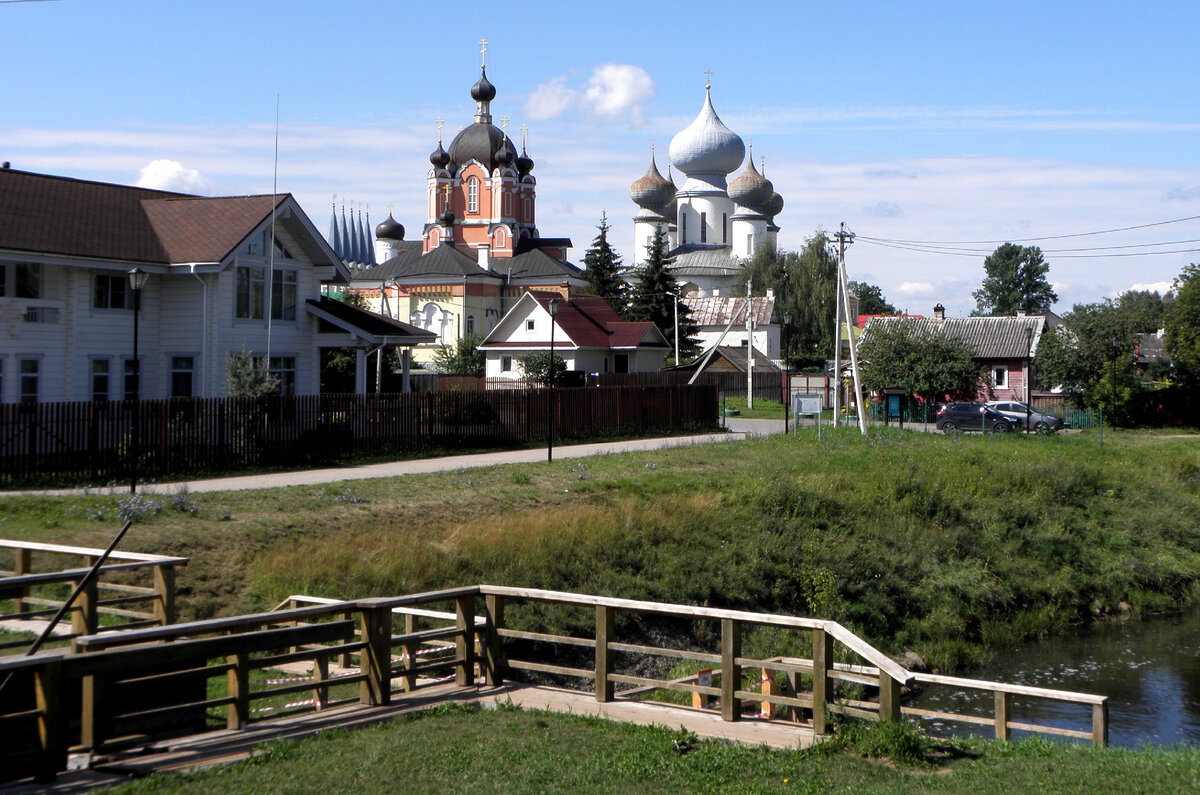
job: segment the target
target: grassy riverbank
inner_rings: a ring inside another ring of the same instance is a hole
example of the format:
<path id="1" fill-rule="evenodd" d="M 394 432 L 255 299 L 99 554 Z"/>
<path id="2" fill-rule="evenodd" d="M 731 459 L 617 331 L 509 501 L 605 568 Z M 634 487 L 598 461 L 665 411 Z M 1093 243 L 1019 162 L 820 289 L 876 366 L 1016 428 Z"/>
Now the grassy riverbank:
<path id="1" fill-rule="evenodd" d="M 1082 793 L 1195 791 L 1200 785 L 1200 750 L 1098 750 L 1043 741 L 1008 743 L 977 741 L 932 742 L 910 735 L 872 731 L 846 742 L 806 751 L 776 751 L 694 739 L 682 731 L 609 723 L 598 719 L 505 709 L 477 711 L 444 709 L 353 732 L 329 732 L 307 740 L 267 746 L 262 755 L 249 761 L 181 777 L 156 776 L 121 788 L 121 792 L 171 791 L 185 793 L 266 792 L 373 792 L 398 786 L 413 792 L 593 792 L 998 793 L 1027 792 Z"/>
<path id="2" fill-rule="evenodd" d="M 192 556 L 192 562 L 180 575 L 184 618 L 197 618 L 267 608 L 292 593 L 337 597 L 394 594 L 467 583 L 485 582 L 835 618 L 889 651 L 913 650 L 946 671 L 975 662 L 982 654 L 1101 615 L 1170 610 L 1200 599 L 1200 440 L 1139 433 L 1107 434 L 1102 453 L 1092 436 L 955 438 L 879 430 L 864 442 L 854 431 L 731 444 L 445 474 L 255 492 L 143 496 L 143 514 L 123 544 L 123 549 Z M 0 497 L 0 537 L 103 546 L 119 523 L 120 497 Z"/>

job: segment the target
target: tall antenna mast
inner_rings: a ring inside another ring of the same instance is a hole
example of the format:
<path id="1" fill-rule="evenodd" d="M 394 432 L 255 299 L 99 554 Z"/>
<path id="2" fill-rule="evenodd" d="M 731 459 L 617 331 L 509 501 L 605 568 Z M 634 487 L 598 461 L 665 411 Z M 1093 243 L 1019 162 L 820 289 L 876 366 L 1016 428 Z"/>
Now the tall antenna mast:
<path id="1" fill-rule="evenodd" d="M 270 243 L 268 261 L 268 269 L 266 291 L 266 304 L 265 311 L 267 323 L 266 366 L 269 373 L 272 336 L 273 294 L 273 268 L 274 252 L 276 247 L 275 238 L 275 226 L 277 207 L 277 185 L 279 150 L 279 118 L 280 96 L 277 92 L 273 179 L 270 229 Z"/>

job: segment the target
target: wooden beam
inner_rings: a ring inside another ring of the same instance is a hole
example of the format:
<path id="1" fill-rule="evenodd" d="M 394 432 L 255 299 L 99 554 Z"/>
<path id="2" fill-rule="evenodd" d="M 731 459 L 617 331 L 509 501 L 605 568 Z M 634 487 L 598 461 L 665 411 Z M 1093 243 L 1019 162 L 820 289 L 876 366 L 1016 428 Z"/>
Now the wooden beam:
<path id="1" fill-rule="evenodd" d="M 738 621 L 732 618 L 724 618 L 721 622 L 722 633 L 721 640 L 721 654 L 722 658 L 721 673 L 721 707 L 722 719 L 726 721 L 738 721 L 741 716 L 741 703 L 735 694 L 740 688 L 741 668 L 736 661 L 741 655 L 741 627 Z"/>
<path id="2" fill-rule="evenodd" d="M 488 686 L 498 686 L 504 682 L 504 640 L 498 632 L 504 627 L 504 596 L 489 593 L 485 598 L 486 621 L 485 672 L 485 681 Z"/>
<path id="3" fill-rule="evenodd" d="M 826 721 L 826 713 L 830 695 L 829 686 L 830 681 L 829 672 L 833 656 L 832 639 L 823 629 L 816 629 L 812 631 L 813 654 L 813 730 L 815 735 L 823 735 L 827 732 Z"/>
<path id="4" fill-rule="evenodd" d="M 607 702 L 612 701 L 614 694 L 614 683 L 610 677 L 611 672 L 611 660 L 608 644 L 613 628 L 614 609 L 609 606 L 597 605 L 595 609 L 596 613 L 595 658 L 595 697 L 597 702 Z"/>

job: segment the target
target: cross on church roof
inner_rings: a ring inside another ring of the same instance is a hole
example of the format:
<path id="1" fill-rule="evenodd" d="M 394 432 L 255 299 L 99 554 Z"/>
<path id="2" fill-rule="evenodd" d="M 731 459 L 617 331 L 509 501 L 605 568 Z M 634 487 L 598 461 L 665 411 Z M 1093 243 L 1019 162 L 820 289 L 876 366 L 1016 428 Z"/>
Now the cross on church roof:
<path id="1" fill-rule="evenodd" d="M 526 138 L 528 130 L 528 125 L 523 124 L 520 128 L 522 135 L 522 144 L 524 149 L 526 143 Z"/>
<path id="2" fill-rule="evenodd" d="M 711 90 L 711 80 L 712 70 L 705 70 L 706 78 L 706 90 Z"/>
<path id="3" fill-rule="evenodd" d="M 505 133 L 507 132 L 507 129 L 510 119 L 506 115 L 501 117 L 501 126 Z"/>
<path id="4" fill-rule="evenodd" d="M 480 39 L 479 43 L 481 50 L 481 67 L 486 67 L 486 53 L 488 42 L 485 37 Z"/>
<path id="5" fill-rule="evenodd" d="M 444 121 L 443 117 L 439 116 L 436 120 L 438 132 L 438 141 L 440 145 L 442 141 Z"/>

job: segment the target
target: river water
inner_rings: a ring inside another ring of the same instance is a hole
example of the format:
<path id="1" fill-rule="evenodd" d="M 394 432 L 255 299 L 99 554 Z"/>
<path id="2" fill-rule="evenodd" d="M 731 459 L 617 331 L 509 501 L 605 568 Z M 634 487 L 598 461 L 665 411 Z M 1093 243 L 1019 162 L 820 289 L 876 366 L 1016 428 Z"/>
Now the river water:
<path id="1" fill-rule="evenodd" d="M 1183 616 L 1098 623 L 1075 635 L 1051 639 L 996 653 L 996 661 L 960 675 L 970 678 L 1105 695 L 1109 697 L 1109 740 L 1113 746 L 1200 744 L 1200 612 Z M 1091 731 L 1091 707 L 1086 705 L 1060 704 L 1012 696 L 1009 720 Z M 906 706 L 990 717 L 993 713 L 992 694 L 959 693 L 949 688 L 931 686 Z M 995 736 L 991 727 L 927 720 L 924 725 L 931 734 Z M 1013 731 L 1014 739 L 1026 733 Z"/>

